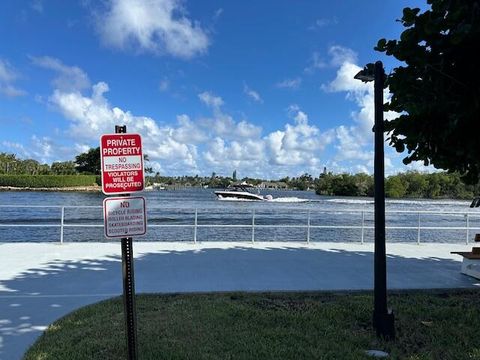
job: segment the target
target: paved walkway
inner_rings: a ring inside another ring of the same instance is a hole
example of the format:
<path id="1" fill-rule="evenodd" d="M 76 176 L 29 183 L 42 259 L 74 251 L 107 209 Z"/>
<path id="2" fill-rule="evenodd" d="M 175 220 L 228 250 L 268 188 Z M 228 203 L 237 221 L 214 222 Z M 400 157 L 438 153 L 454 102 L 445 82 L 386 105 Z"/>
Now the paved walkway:
<path id="1" fill-rule="evenodd" d="M 330 243 L 307 244 L 277 242 L 248 244 L 214 243 L 185 244 L 181 243 L 140 243 L 134 243 L 136 287 L 137 292 L 188 292 L 209 291 L 320 290 L 373 289 L 373 245 Z M 0 360 L 17 360 L 51 322 L 77 308 L 122 293 L 120 243 L 76 243 L 64 244 L 0 243 Z M 460 288 L 480 286 L 479 281 L 460 274 L 460 256 L 451 255 L 449 251 L 465 251 L 472 246 L 445 244 L 387 244 L 389 289 L 422 288 Z"/>

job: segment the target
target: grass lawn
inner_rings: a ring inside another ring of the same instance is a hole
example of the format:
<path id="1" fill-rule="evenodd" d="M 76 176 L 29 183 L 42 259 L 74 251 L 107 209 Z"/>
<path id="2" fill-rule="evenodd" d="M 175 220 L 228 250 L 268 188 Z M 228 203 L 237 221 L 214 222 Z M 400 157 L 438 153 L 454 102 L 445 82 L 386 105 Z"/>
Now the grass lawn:
<path id="1" fill-rule="evenodd" d="M 396 312 L 397 341 L 387 342 L 377 340 L 371 325 L 372 307 L 372 293 L 250 293 L 163 295 L 138 295 L 137 300 L 139 359 L 367 359 L 364 350 L 377 349 L 390 353 L 392 359 L 480 359 L 480 292 L 472 290 L 460 291 L 410 292 L 394 293 L 389 296 L 389 304 Z M 126 351 L 124 328 L 123 303 L 120 297 L 80 309 L 52 324 L 26 354 L 25 359 L 45 360 L 50 359 L 124 359 Z"/>

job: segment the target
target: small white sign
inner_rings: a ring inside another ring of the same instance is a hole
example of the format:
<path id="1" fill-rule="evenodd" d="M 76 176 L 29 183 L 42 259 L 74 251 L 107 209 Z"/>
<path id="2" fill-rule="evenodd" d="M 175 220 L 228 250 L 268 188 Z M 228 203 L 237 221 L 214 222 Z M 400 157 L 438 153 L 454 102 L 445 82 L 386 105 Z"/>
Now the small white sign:
<path id="1" fill-rule="evenodd" d="M 110 238 L 140 236 L 146 233 L 147 220 L 146 217 L 146 205 L 144 197 L 110 197 L 104 199 L 103 203 L 104 221 L 105 237 Z"/>

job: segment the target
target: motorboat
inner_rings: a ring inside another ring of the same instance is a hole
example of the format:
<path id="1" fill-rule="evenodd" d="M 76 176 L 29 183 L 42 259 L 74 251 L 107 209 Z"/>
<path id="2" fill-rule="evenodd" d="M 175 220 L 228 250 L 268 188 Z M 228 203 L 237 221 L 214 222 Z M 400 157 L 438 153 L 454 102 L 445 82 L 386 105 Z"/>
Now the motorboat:
<path id="1" fill-rule="evenodd" d="M 254 186 L 245 182 L 238 184 L 232 184 L 227 188 L 223 190 L 219 190 L 214 192 L 216 196 L 217 196 L 219 200 L 232 200 L 249 201 L 254 200 L 252 201 L 257 201 L 272 200 L 272 195 L 263 196 L 259 194 L 255 194 L 249 190 L 255 187 Z"/>
<path id="2" fill-rule="evenodd" d="M 144 190 L 148 191 L 157 190 L 164 190 L 166 189 L 162 184 L 156 183 L 154 183 L 150 185 L 145 187 Z"/>

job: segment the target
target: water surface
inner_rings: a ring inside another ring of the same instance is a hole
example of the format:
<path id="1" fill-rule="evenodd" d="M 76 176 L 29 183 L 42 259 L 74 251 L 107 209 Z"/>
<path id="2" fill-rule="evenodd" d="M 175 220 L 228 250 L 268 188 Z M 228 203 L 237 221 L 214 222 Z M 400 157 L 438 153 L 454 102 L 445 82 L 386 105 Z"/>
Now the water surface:
<path id="1" fill-rule="evenodd" d="M 252 221 L 255 225 L 254 236 L 256 241 L 309 241 L 359 242 L 362 237 L 362 216 L 364 225 L 363 236 L 365 242 L 373 242 L 373 198 L 347 198 L 319 196 L 309 191 L 295 191 L 265 190 L 260 193 L 273 195 L 274 201 L 256 202 L 218 201 L 212 189 L 195 189 L 168 191 L 150 191 L 140 194 L 146 198 L 149 228 L 146 236 L 136 239 L 146 241 L 194 241 L 195 212 L 197 212 L 197 241 L 252 241 Z M 0 227 L 0 242 L 36 241 L 59 241 L 61 212 L 64 205 L 64 241 L 107 241 L 103 236 L 102 202 L 105 196 L 100 193 L 63 192 L 0 192 L 0 225 L 42 225 L 37 227 Z M 416 242 L 418 238 L 418 222 L 423 227 L 445 227 L 449 229 L 421 229 L 420 242 L 466 242 L 467 211 L 468 212 L 469 238 L 472 239 L 476 231 L 480 232 L 480 210 L 469 208 L 469 201 L 447 200 L 386 200 L 387 227 L 411 227 L 411 229 L 387 229 L 387 242 Z M 217 227 L 234 223 L 235 228 Z M 20 204 L 25 207 L 2 207 Z M 341 228 L 330 229 L 324 226 L 337 226 Z M 355 225 L 359 228 L 342 228 Z M 86 225 L 101 225 L 95 228 Z M 308 222 L 312 226 L 307 229 Z"/>

